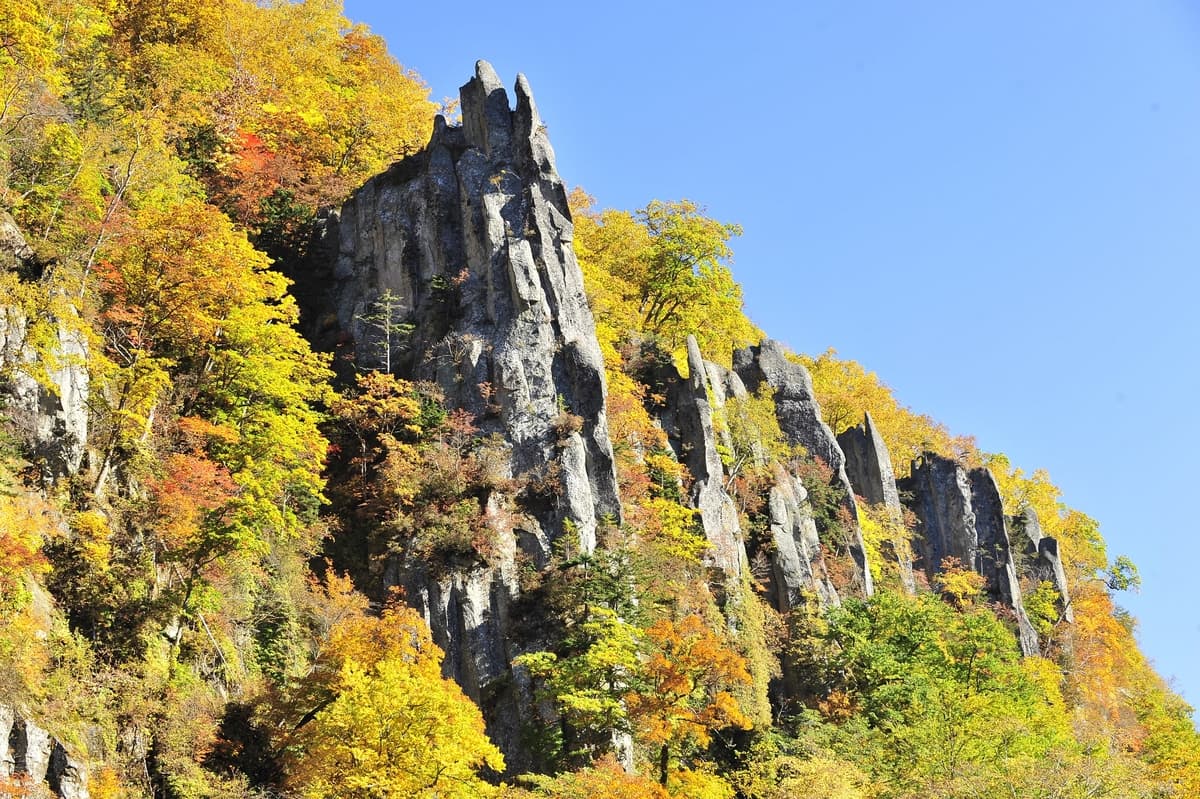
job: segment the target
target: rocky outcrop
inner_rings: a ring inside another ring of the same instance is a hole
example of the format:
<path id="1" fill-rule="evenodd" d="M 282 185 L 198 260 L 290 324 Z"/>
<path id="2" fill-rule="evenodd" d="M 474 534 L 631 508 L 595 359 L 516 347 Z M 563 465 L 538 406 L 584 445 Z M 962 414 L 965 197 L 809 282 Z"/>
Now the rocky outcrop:
<path id="1" fill-rule="evenodd" d="M 853 490 L 845 469 L 845 457 L 831 429 L 822 421 L 820 408 L 813 394 L 811 377 L 802 365 L 788 359 L 785 348 L 778 342 L 767 340 L 760 345 L 735 351 L 733 360 L 734 368 L 748 391 L 755 392 L 764 383 L 773 390 L 777 419 L 781 430 L 791 444 L 803 446 L 809 455 L 822 461 L 833 469 L 833 482 L 844 491 L 843 505 L 852 525 L 849 537 L 849 548 L 863 593 L 869 597 L 873 590 L 871 575 L 858 521 L 858 512 Z"/>
<path id="2" fill-rule="evenodd" d="M 688 336 L 687 341 L 689 378 L 678 380 L 670 398 L 678 428 L 677 455 L 687 468 L 692 480 L 689 496 L 690 505 L 697 510 L 705 536 L 712 548 L 710 557 L 712 564 L 731 576 L 740 574 L 745 555 L 737 509 L 724 485 L 725 471 L 718 451 L 713 419 L 713 409 L 709 398 L 716 393 L 710 391 L 707 367 L 694 337 Z"/>
<path id="3" fill-rule="evenodd" d="M 1033 508 L 1026 508 L 1022 513 L 1010 518 L 1014 532 L 1013 543 L 1018 555 L 1018 572 L 1020 577 L 1026 579 L 1035 586 L 1043 582 L 1051 583 L 1059 595 L 1057 606 L 1059 617 L 1070 623 L 1074 623 L 1074 615 L 1070 601 L 1070 593 L 1064 568 L 1060 556 L 1056 539 L 1043 534 L 1039 518 Z"/>
<path id="4" fill-rule="evenodd" d="M 38 352 L 31 341 L 31 322 L 19 307 L 0 305 L 0 393 L 5 394 L 4 413 L 27 443 L 31 459 L 40 466 L 49 480 L 77 473 L 83 461 L 87 437 L 87 405 L 89 385 L 86 338 L 69 305 L 64 302 L 61 317 L 43 319 L 38 324 L 48 325 L 52 339 Z M 0 211 L 0 263 L 11 269 L 17 269 L 34 256 L 9 214 Z"/>
<path id="5" fill-rule="evenodd" d="M 902 488 L 913 496 L 913 510 L 919 521 L 921 565 L 932 582 L 947 557 L 957 558 L 965 568 L 973 569 L 984 578 L 986 591 L 991 599 L 1009 608 L 1015 616 L 1021 649 L 1027 655 L 1039 654 L 1038 637 L 1024 611 L 1012 548 L 998 488 L 993 475 L 985 468 L 965 469 L 954 461 L 931 453 L 927 453 L 914 463 L 911 476 L 904 481 Z"/>
<path id="6" fill-rule="evenodd" d="M 66 747 L 48 732 L 7 705 L 0 705 L 0 775 L 11 777 L 25 775 L 33 785 L 45 784 L 54 795 L 65 799 L 88 799 L 87 770 L 85 763 L 70 754 Z"/>
<path id="7" fill-rule="evenodd" d="M 803 483 L 782 464 L 769 464 L 761 442 L 750 442 L 750 459 L 756 467 L 770 466 L 773 476 L 760 522 L 766 529 L 750 542 L 745 542 L 736 505 L 725 486 L 727 474 L 717 448 L 719 443 L 729 452 L 734 450 L 728 418 L 732 402 L 747 400 L 749 393 L 738 374 L 703 358 L 694 337 L 687 337 L 688 376 L 685 380 L 668 360 L 661 363 L 650 380 L 667 400 L 654 410 L 678 459 L 686 466 L 691 480 L 688 501 L 698 512 L 707 539 L 712 546 L 711 563 L 729 575 L 738 575 L 751 558 L 763 564 L 755 577 L 764 583 L 772 605 L 782 613 L 805 604 L 810 596 L 823 606 L 837 604 L 840 600 L 826 570 L 814 516 Z"/>
<path id="8" fill-rule="evenodd" d="M 878 432 L 868 412 L 861 424 L 846 430 L 836 438 L 844 454 L 846 473 L 856 495 L 872 506 L 881 506 L 895 525 L 903 524 L 903 510 L 898 491 L 891 459 L 885 442 Z M 911 553 L 905 548 L 892 545 L 882 554 L 896 564 L 902 586 L 907 593 L 913 594 L 916 590 Z"/>
<path id="9" fill-rule="evenodd" d="M 804 605 L 807 596 L 814 596 L 821 606 L 837 605 L 841 600 L 826 571 L 815 521 L 807 500 L 807 492 L 800 480 L 781 466 L 776 464 L 773 484 L 769 491 L 767 507 L 770 536 L 769 561 L 771 569 L 768 585 L 768 593 L 775 608 L 782 613 Z"/>
<path id="10" fill-rule="evenodd" d="M 307 315 L 310 327 L 339 331 L 360 367 L 387 368 L 409 378 L 436 381 L 450 405 L 470 411 L 484 434 L 499 434 L 510 447 L 508 478 L 539 481 L 555 490 L 539 491 L 516 518 L 496 512 L 496 551 L 487 563 L 456 563 L 434 575 L 424 563 L 393 562 L 387 572 L 429 620 L 436 641 L 447 652 L 446 669 L 483 708 L 495 738 L 505 744 L 513 768 L 526 765 L 516 747 L 523 719 L 509 664 L 529 635 L 516 629 L 532 622 L 509 611 L 517 596 L 517 552 L 537 568 L 547 564 L 556 540 L 570 534 L 570 551 L 591 551 L 602 519 L 620 521 L 621 511 L 606 417 L 606 389 L 603 365 L 581 273 L 572 250 L 573 228 L 566 196 L 543 125 L 524 76 L 517 76 L 515 111 L 490 64 L 478 62 L 475 77 L 461 89 L 462 127 L 450 127 L 439 117 L 428 147 L 368 182 L 329 218 L 315 248 L 315 271 L 300 281 L 310 289 L 324 283 L 323 316 Z"/>

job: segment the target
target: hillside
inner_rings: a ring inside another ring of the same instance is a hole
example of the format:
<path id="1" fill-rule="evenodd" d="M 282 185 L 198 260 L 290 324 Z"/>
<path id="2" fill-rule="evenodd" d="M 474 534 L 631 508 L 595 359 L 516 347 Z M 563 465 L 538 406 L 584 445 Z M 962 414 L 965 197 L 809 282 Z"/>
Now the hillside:
<path id="1" fill-rule="evenodd" d="M 729 263 L 739 226 L 710 218 L 696 202 L 650 200 L 638 211 L 601 210 L 582 190 L 568 191 L 526 77 L 510 93 L 485 61 L 452 103 L 438 109 L 418 75 L 397 65 L 380 38 L 344 19 L 340 3 L 15 1 L 0 20 L 0 241 L 5 492 L 0 497 L 0 656 L 7 690 L 0 708 L 0 770 L 7 795 L 79 797 L 910 797 L 1189 797 L 1200 793 L 1200 739 L 1184 704 L 1147 664 L 1114 597 L 1139 582 L 1132 563 L 1108 553 L 1095 520 L 1064 505 L 1044 472 L 1026 472 L 899 403 L 876 375 L 833 354 L 795 354 L 751 323 Z"/>

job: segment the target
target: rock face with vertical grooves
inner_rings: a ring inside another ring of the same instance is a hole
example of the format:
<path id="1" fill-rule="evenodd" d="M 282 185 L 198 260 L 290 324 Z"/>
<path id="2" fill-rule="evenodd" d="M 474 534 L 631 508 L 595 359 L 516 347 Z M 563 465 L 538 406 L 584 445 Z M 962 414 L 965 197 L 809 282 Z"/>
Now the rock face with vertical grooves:
<path id="1" fill-rule="evenodd" d="M 89 794 L 87 786 L 88 772 L 86 765 L 68 751 L 64 745 L 43 728 L 14 710 L 11 706 L 0 704 L 0 776 L 10 777 L 24 774 L 35 785 L 45 785 L 54 795 L 63 799 L 88 799 Z"/>
<path id="2" fill-rule="evenodd" d="M 728 423 L 715 426 L 713 418 L 725 415 L 730 402 L 748 399 L 749 393 L 737 373 L 704 359 L 693 336 L 687 339 L 689 378 L 683 379 L 672 364 L 664 364 L 654 377 L 655 384 L 665 390 L 666 404 L 658 409 L 658 418 L 678 459 L 686 466 L 692 481 L 688 503 L 698 510 L 706 538 L 712 546 L 711 563 L 729 576 L 737 576 L 751 557 L 765 561 L 767 573 L 756 576 L 765 582 L 772 605 L 782 613 L 803 605 L 810 596 L 823 606 L 839 604 L 840 599 L 826 571 L 816 525 L 803 483 L 780 463 L 772 464 L 773 481 L 766 499 L 764 540 L 747 545 L 734 502 L 724 486 L 726 473 L 716 447 L 719 443 L 732 450 Z M 768 465 L 761 442 L 752 443 L 752 459 L 757 466 Z"/>
<path id="3" fill-rule="evenodd" d="M 846 473 L 856 495 L 871 505 L 882 507 L 894 523 L 901 524 L 903 519 L 903 510 L 898 491 L 891 459 L 885 442 L 879 434 L 868 412 L 862 423 L 845 431 L 836 438 L 844 454 Z M 912 560 L 908 552 L 898 550 L 893 546 L 885 555 L 897 565 L 902 586 L 907 593 L 912 594 L 916 591 Z"/>
<path id="4" fill-rule="evenodd" d="M 687 467 L 692 479 L 689 498 L 690 504 L 698 511 L 705 536 L 712 548 L 711 563 L 730 576 L 740 575 L 745 554 L 736 506 L 724 487 L 724 468 L 717 450 L 707 365 L 693 336 L 687 336 L 687 348 L 689 377 L 685 380 L 680 379 L 672 397 L 678 428 L 679 458 Z"/>
<path id="5" fill-rule="evenodd" d="M 83 332 L 68 319 L 48 319 L 54 330 L 55 341 L 49 353 L 39 354 L 29 341 L 30 325 L 21 309 L 10 306 L 0 306 L 0 391 L 8 396 L 5 414 L 26 437 L 33 457 L 48 478 L 54 479 L 75 474 L 83 462 L 87 438 L 89 378 L 87 368 L 87 344 Z M 28 263 L 34 255 L 11 216 L 0 210 L 0 269 L 17 269 Z M 42 382 L 34 377 L 34 367 L 39 364 L 46 370 Z"/>
<path id="6" fill-rule="evenodd" d="M 1018 637 L 1023 654 L 1039 655 L 1038 637 L 1024 610 L 1008 531 L 998 488 L 991 472 L 984 468 L 966 470 L 954 461 L 931 453 L 927 453 L 914 464 L 911 475 L 902 486 L 913 495 L 913 510 L 919 521 L 921 564 L 931 582 L 938 573 L 945 558 L 952 557 L 984 577 L 986 590 L 991 599 L 1011 609 L 1016 617 Z"/>
<path id="7" fill-rule="evenodd" d="M 1020 554 L 1019 573 L 1022 578 L 1027 578 L 1035 585 L 1045 581 L 1051 583 L 1060 596 L 1057 605 L 1059 617 L 1070 623 L 1074 623 L 1074 615 L 1070 601 L 1070 595 L 1065 571 L 1060 558 L 1056 539 L 1043 534 L 1039 518 L 1033 508 L 1026 508 L 1022 513 L 1011 518 L 1015 549 Z"/>
<path id="8" fill-rule="evenodd" d="M 733 359 L 734 368 L 748 391 L 755 392 L 764 382 L 773 390 L 778 424 L 790 443 L 802 445 L 810 455 L 823 461 L 834 470 L 834 482 L 845 491 L 844 505 L 852 524 L 849 547 L 864 594 L 869 597 L 873 591 L 872 580 L 858 522 L 858 513 L 853 490 L 845 469 L 845 457 L 832 431 L 822 419 L 820 408 L 813 394 L 811 377 L 801 364 L 789 360 L 782 345 L 776 341 L 766 340 L 760 345 L 735 351 Z"/>
<path id="9" fill-rule="evenodd" d="M 777 464 L 774 470 L 774 483 L 770 489 L 768 499 L 768 519 L 772 546 L 769 558 L 771 570 L 768 586 L 772 604 L 781 614 L 805 605 L 806 596 L 814 596 L 821 607 L 839 605 L 840 598 L 826 571 L 815 521 L 807 500 L 807 492 L 800 480 Z"/>
<path id="10" fill-rule="evenodd" d="M 497 520 L 512 514 L 494 513 L 498 551 L 489 564 L 466 563 L 434 575 L 426 564 L 392 561 L 387 579 L 404 587 L 409 600 L 426 615 L 437 643 L 447 651 L 446 669 L 484 709 L 493 738 L 505 745 L 512 767 L 523 767 L 521 708 L 533 704 L 513 694 L 522 689 L 510 668 L 522 619 L 514 618 L 517 552 L 538 567 L 547 564 L 554 542 L 569 531 L 571 551 L 591 551 L 602 519 L 620 520 L 621 512 L 606 418 L 606 386 L 599 346 L 572 245 L 573 229 L 565 192 L 546 133 L 524 76 L 517 76 L 515 111 L 490 64 L 480 61 L 474 78 L 461 89 L 462 127 L 450 127 L 439 117 L 429 147 L 368 182 L 329 218 L 316 251 L 327 260 L 308 281 L 329 280 L 321 305 L 333 316 L 315 323 L 338 328 L 351 338 L 359 367 L 388 368 L 408 378 L 436 381 L 450 405 L 472 412 L 484 434 L 498 433 L 510 445 L 510 477 L 552 477 L 560 488 L 514 522 Z M 403 348 L 381 334 L 380 313 L 390 309 L 389 322 L 414 326 Z M 563 423 L 571 414 L 583 421 L 578 432 Z"/>

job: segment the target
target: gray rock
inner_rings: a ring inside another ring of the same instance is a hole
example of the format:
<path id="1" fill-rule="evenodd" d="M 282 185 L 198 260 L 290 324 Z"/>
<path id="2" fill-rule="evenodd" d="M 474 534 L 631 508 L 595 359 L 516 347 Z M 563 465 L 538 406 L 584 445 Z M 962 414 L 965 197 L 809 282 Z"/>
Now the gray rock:
<path id="1" fill-rule="evenodd" d="M 484 708 L 490 730 L 515 770 L 529 764 L 520 733 L 528 714 L 509 665 L 528 620 L 514 617 L 508 611 L 519 595 L 515 557 L 519 550 L 536 566 L 546 565 L 556 541 L 570 530 L 569 551 L 591 551 L 601 521 L 622 519 L 607 421 L 605 376 L 593 320 L 572 246 L 573 224 L 546 131 L 524 76 L 517 77 L 515 111 L 491 66 L 479 61 L 474 78 L 461 88 L 462 127 L 450 127 L 439 117 L 428 147 L 369 181 L 329 218 L 314 247 L 327 258 L 304 279 L 310 288 L 328 279 L 317 325 L 334 326 L 351 339 L 359 367 L 386 367 L 408 378 L 436 381 L 450 404 L 473 413 L 483 435 L 500 434 L 510 446 L 508 477 L 553 476 L 559 490 L 538 498 L 516 522 L 496 521 L 497 553 L 485 564 L 466 561 L 435 575 L 423 564 L 398 560 L 387 569 L 389 581 L 405 585 L 409 600 L 425 614 L 437 641 L 447 653 L 446 668 Z M 393 321 L 413 326 L 403 342 L 386 336 L 377 320 L 385 293 L 392 297 Z"/>
<path id="2" fill-rule="evenodd" d="M 868 412 L 862 423 L 839 434 L 837 439 L 846 459 L 846 473 L 856 495 L 872 506 L 883 506 L 891 520 L 898 524 L 903 522 L 903 508 L 900 501 L 892 464 L 886 444 L 876 429 Z M 908 552 L 897 551 L 895 547 L 889 547 L 885 555 L 894 561 L 898 569 L 902 586 L 907 593 L 914 594 L 916 589 L 911 556 Z"/>
<path id="3" fill-rule="evenodd" d="M 0 704 L 0 776 L 26 775 L 34 785 L 44 783 L 54 795 L 63 799 L 88 799 L 87 777 L 88 771 L 86 764 L 74 756 L 46 730 L 16 711 L 9 705 Z"/>
<path id="4" fill-rule="evenodd" d="M 1026 508 L 1022 513 L 1010 519 L 1014 531 L 1013 544 L 1020 556 L 1018 563 L 1019 576 L 1027 578 L 1035 584 L 1050 582 L 1059 594 L 1058 611 L 1060 617 L 1070 623 L 1074 623 L 1074 617 L 1067 578 L 1061 560 L 1056 539 L 1043 534 L 1038 516 L 1032 508 Z"/>
<path id="5" fill-rule="evenodd" d="M 0 776 L 10 776 L 14 773 L 15 767 L 14 755 L 10 742 L 10 736 L 13 730 L 15 715 L 12 707 L 0 704 Z"/>
<path id="6" fill-rule="evenodd" d="M 768 515 L 771 544 L 769 558 L 771 569 L 768 592 L 776 609 L 782 613 L 804 605 L 806 595 L 815 596 L 822 607 L 839 605 L 840 599 L 826 571 L 815 521 L 807 500 L 807 492 L 800 480 L 779 465 L 775 465 L 774 485 L 770 489 L 768 500 Z"/>
<path id="7" fill-rule="evenodd" d="M 772 340 L 765 340 L 759 345 L 734 351 L 733 366 L 748 391 L 755 392 L 764 382 L 773 389 L 777 417 L 781 430 L 791 444 L 803 446 L 809 455 L 824 461 L 834 470 L 833 481 L 845 491 L 845 506 L 853 525 L 850 535 L 849 548 L 864 595 L 869 596 L 873 593 L 872 579 L 858 521 L 858 513 L 853 490 L 845 469 L 845 458 L 831 429 L 822 421 L 820 408 L 813 394 L 811 377 L 801 364 L 789 360 L 782 344 Z"/>
<path id="8" fill-rule="evenodd" d="M 45 779 L 50 764 L 51 754 L 55 743 L 48 732 L 27 719 L 16 717 L 9 738 L 9 744 L 13 759 L 15 773 L 27 774 L 37 784 Z"/>
<path id="9" fill-rule="evenodd" d="M 88 772 L 85 764 L 71 756 L 59 742 L 55 741 L 51 754 L 46 779 L 52 791 L 63 799 L 89 799 L 88 782 Z"/>
<path id="10" fill-rule="evenodd" d="M 33 261 L 35 254 L 32 248 L 28 244 L 22 232 L 11 215 L 5 211 L 0 210 L 0 269 L 11 269 L 23 266 Z"/>
<path id="11" fill-rule="evenodd" d="M 42 463 L 47 477 L 52 479 L 75 474 L 82 465 L 87 439 L 89 377 L 87 370 L 87 343 L 77 319 L 48 319 L 55 331 L 56 341 L 49 353 L 39 354 L 29 342 L 29 322 L 20 308 L 0 305 L 0 369 L 5 377 L 0 390 L 6 395 L 5 414 L 25 436 L 34 459 Z M 0 262 L 15 266 L 32 257 L 32 252 L 10 216 L 0 211 Z M 34 378 L 40 371 L 44 380 Z"/>
<path id="12" fill-rule="evenodd" d="M 991 472 L 983 467 L 966 471 L 954 461 L 932 453 L 927 453 L 914 464 L 910 478 L 904 481 L 903 488 L 913 495 L 914 509 L 920 524 L 922 566 L 931 581 L 937 576 L 946 557 L 953 557 L 985 578 L 985 589 L 991 599 L 1011 609 L 1016 618 L 1019 640 L 1023 654 L 1036 655 L 1040 651 L 1037 635 L 1024 611 L 1010 540 L 998 488 Z"/>
<path id="13" fill-rule="evenodd" d="M 687 341 L 689 377 L 674 394 L 673 399 L 681 444 L 680 460 L 686 465 L 691 476 L 690 503 L 699 513 L 706 538 L 712 546 L 711 563 L 730 576 L 739 575 L 745 555 L 737 509 L 724 486 L 724 468 L 717 450 L 706 365 L 694 337 L 689 335 Z"/>

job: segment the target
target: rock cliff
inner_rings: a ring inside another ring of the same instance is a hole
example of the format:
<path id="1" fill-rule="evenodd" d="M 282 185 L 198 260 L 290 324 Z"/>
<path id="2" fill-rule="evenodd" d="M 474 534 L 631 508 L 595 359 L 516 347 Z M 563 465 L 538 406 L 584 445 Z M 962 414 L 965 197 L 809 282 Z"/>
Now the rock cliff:
<path id="1" fill-rule="evenodd" d="M 868 413 L 861 424 L 845 431 L 836 438 L 846 458 L 846 472 L 855 494 L 871 506 L 881 506 L 893 523 L 900 524 L 903 520 L 903 510 L 888 449 Z M 911 554 L 906 551 L 899 551 L 893 544 L 885 554 L 895 562 L 903 589 L 912 595 L 916 590 Z"/>
<path id="2" fill-rule="evenodd" d="M 87 370 L 87 342 L 69 307 L 63 303 L 63 318 L 51 317 L 40 321 L 30 320 L 22 309 L 14 306 L 0 306 L 0 392 L 6 397 L 4 413 L 27 443 L 29 453 L 48 480 L 75 474 L 82 466 L 87 441 L 89 376 Z M 10 215 L 0 210 L 0 270 L 26 269 L 34 254 Z M 36 347 L 31 333 L 34 324 L 45 325 L 50 334 L 40 336 Z"/>
<path id="3" fill-rule="evenodd" d="M 810 456 L 820 459 L 832 469 L 834 484 L 842 490 L 844 508 L 851 524 L 848 547 L 855 564 L 858 580 L 865 595 L 870 596 L 873 591 L 872 579 L 858 521 L 858 511 L 853 488 L 845 470 L 845 457 L 832 431 L 822 419 L 819 405 L 814 397 L 811 378 L 803 365 L 788 359 L 786 351 L 779 342 L 768 340 L 759 345 L 735 351 L 733 361 L 735 370 L 748 390 L 754 392 L 765 383 L 773 390 L 776 414 L 780 428 L 791 444 L 803 446 Z"/>
<path id="4" fill-rule="evenodd" d="M 1043 534 L 1039 518 L 1033 508 L 1026 508 L 1022 513 L 1011 518 L 1012 529 L 1016 531 L 1014 538 L 1014 547 L 1019 556 L 1017 573 L 1035 586 L 1042 582 L 1049 582 L 1058 593 L 1057 607 L 1060 618 L 1070 623 L 1074 623 L 1074 615 L 1070 601 L 1070 592 L 1064 568 L 1059 553 L 1058 543 L 1054 538 Z"/>
<path id="5" fill-rule="evenodd" d="M 0 705 L 0 775 L 8 777 L 25 777 L 35 786 L 43 786 L 61 799 L 89 799 L 87 766 L 71 754 L 65 746 L 48 732 L 7 705 Z"/>
<path id="6" fill-rule="evenodd" d="M 556 540 L 570 534 L 573 551 L 591 551 L 602 520 L 620 521 L 621 511 L 606 418 L 606 390 L 603 364 L 572 243 L 573 228 L 563 184 L 526 78 L 517 76 L 515 111 L 490 64 L 478 62 L 475 77 L 461 89 L 462 127 L 449 127 L 439 117 L 429 147 L 364 185 L 327 221 L 317 252 L 326 254 L 327 294 L 322 304 L 335 318 L 317 321 L 348 333 L 359 367 L 386 368 L 410 378 L 436 381 L 450 405 L 471 411 L 485 434 L 499 433 L 510 447 L 509 477 L 551 477 L 558 489 L 514 522 L 497 522 L 497 552 L 490 562 L 435 574 L 424 563 L 393 560 L 387 575 L 427 617 L 437 643 L 447 651 L 446 669 L 485 710 L 494 739 L 507 743 L 511 766 L 524 765 L 513 744 L 521 739 L 524 709 L 532 705 L 509 666 L 523 639 L 529 646 L 528 619 L 514 617 L 518 553 L 537 567 L 547 564 Z M 412 332 L 401 342 L 389 334 L 400 326 Z"/>
<path id="7" fill-rule="evenodd" d="M 550 479 L 554 486 L 516 514 L 493 494 L 485 514 L 497 538 L 492 555 L 436 565 L 392 554 L 383 577 L 423 613 L 446 656 L 445 669 L 483 709 L 490 733 L 515 771 L 532 765 L 525 734 L 539 710 L 526 674 L 511 665 L 516 655 L 553 646 L 543 627 L 545 608 L 531 607 L 522 595 L 518 568 L 546 569 L 560 541 L 577 553 L 594 549 L 602 525 L 622 519 L 613 452 L 609 439 L 604 366 L 573 245 L 573 226 L 562 181 L 526 79 L 518 75 L 515 110 L 490 65 L 479 61 L 474 78 L 461 88 L 462 127 L 437 121 L 429 147 L 371 180 L 326 218 L 298 283 L 309 334 L 319 346 L 340 351 L 348 362 L 438 384 L 449 405 L 469 411 L 485 435 L 494 434 L 508 446 L 507 479 Z M 995 482 L 986 470 L 967 470 L 934 455 L 922 459 L 903 486 L 898 486 L 887 448 L 870 418 L 837 438 L 822 420 L 809 373 L 774 340 L 736 351 L 730 370 L 705 359 L 694 338 L 687 339 L 687 377 L 650 342 L 643 347 L 647 408 L 688 475 L 682 492 L 711 547 L 709 561 L 715 588 L 750 569 L 769 602 L 782 614 L 815 601 L 824 607 L 842 601 L 826 564 L 818 521 L 797 464 L 773 460 L 764 441 L 740 442 L 742 456 L 767 474 L 761 512 L 747 522 L 727 484 L 740 468 L 721 459 L 735 449 L 727 414 L 741 402 L 770 393 L 779 429 L 789 444 L 830 467 L 830 500 L 819 507 L 846 520 L 839 587 L 870 597 L 874 588 L 855 495 L 900 523 L 905 519 L 900 489 L 905 488 L 921 528 L 916 561 L 931 579 L 951 554 L 984 576 L 990 597 L 1013 611 L 1024 652 L 1036 653 L 1038 639 L 1022 608 L 1017 559 L 1037 578 L 1060 580 L 1054 545 L 1025 519 L 1015 559 Z M 895 561 L 904 590 L 916 592 L 912 556 L 885 543 L 882 555 Z"/>
<path id="8" fill-rule="evenodd" d="M 992 473 L 985 468 L 965 469 L 955 461 L 928 452 L 914 464 L 911 475 L 901 487 L 913 497 L 912 509 L 918 518 L 920 542 L 919 548 L 921 565 L 931 582 L 939 573 L 946 558 L 952 557 L 984 577 L 986 590 L 991 599 L 1010 609 L 1015 616 L 1021 649 L 1027 655 L 1039 654 L 1038 637 L 1024 610 L 1012 546 L 998 488 Z"/>

